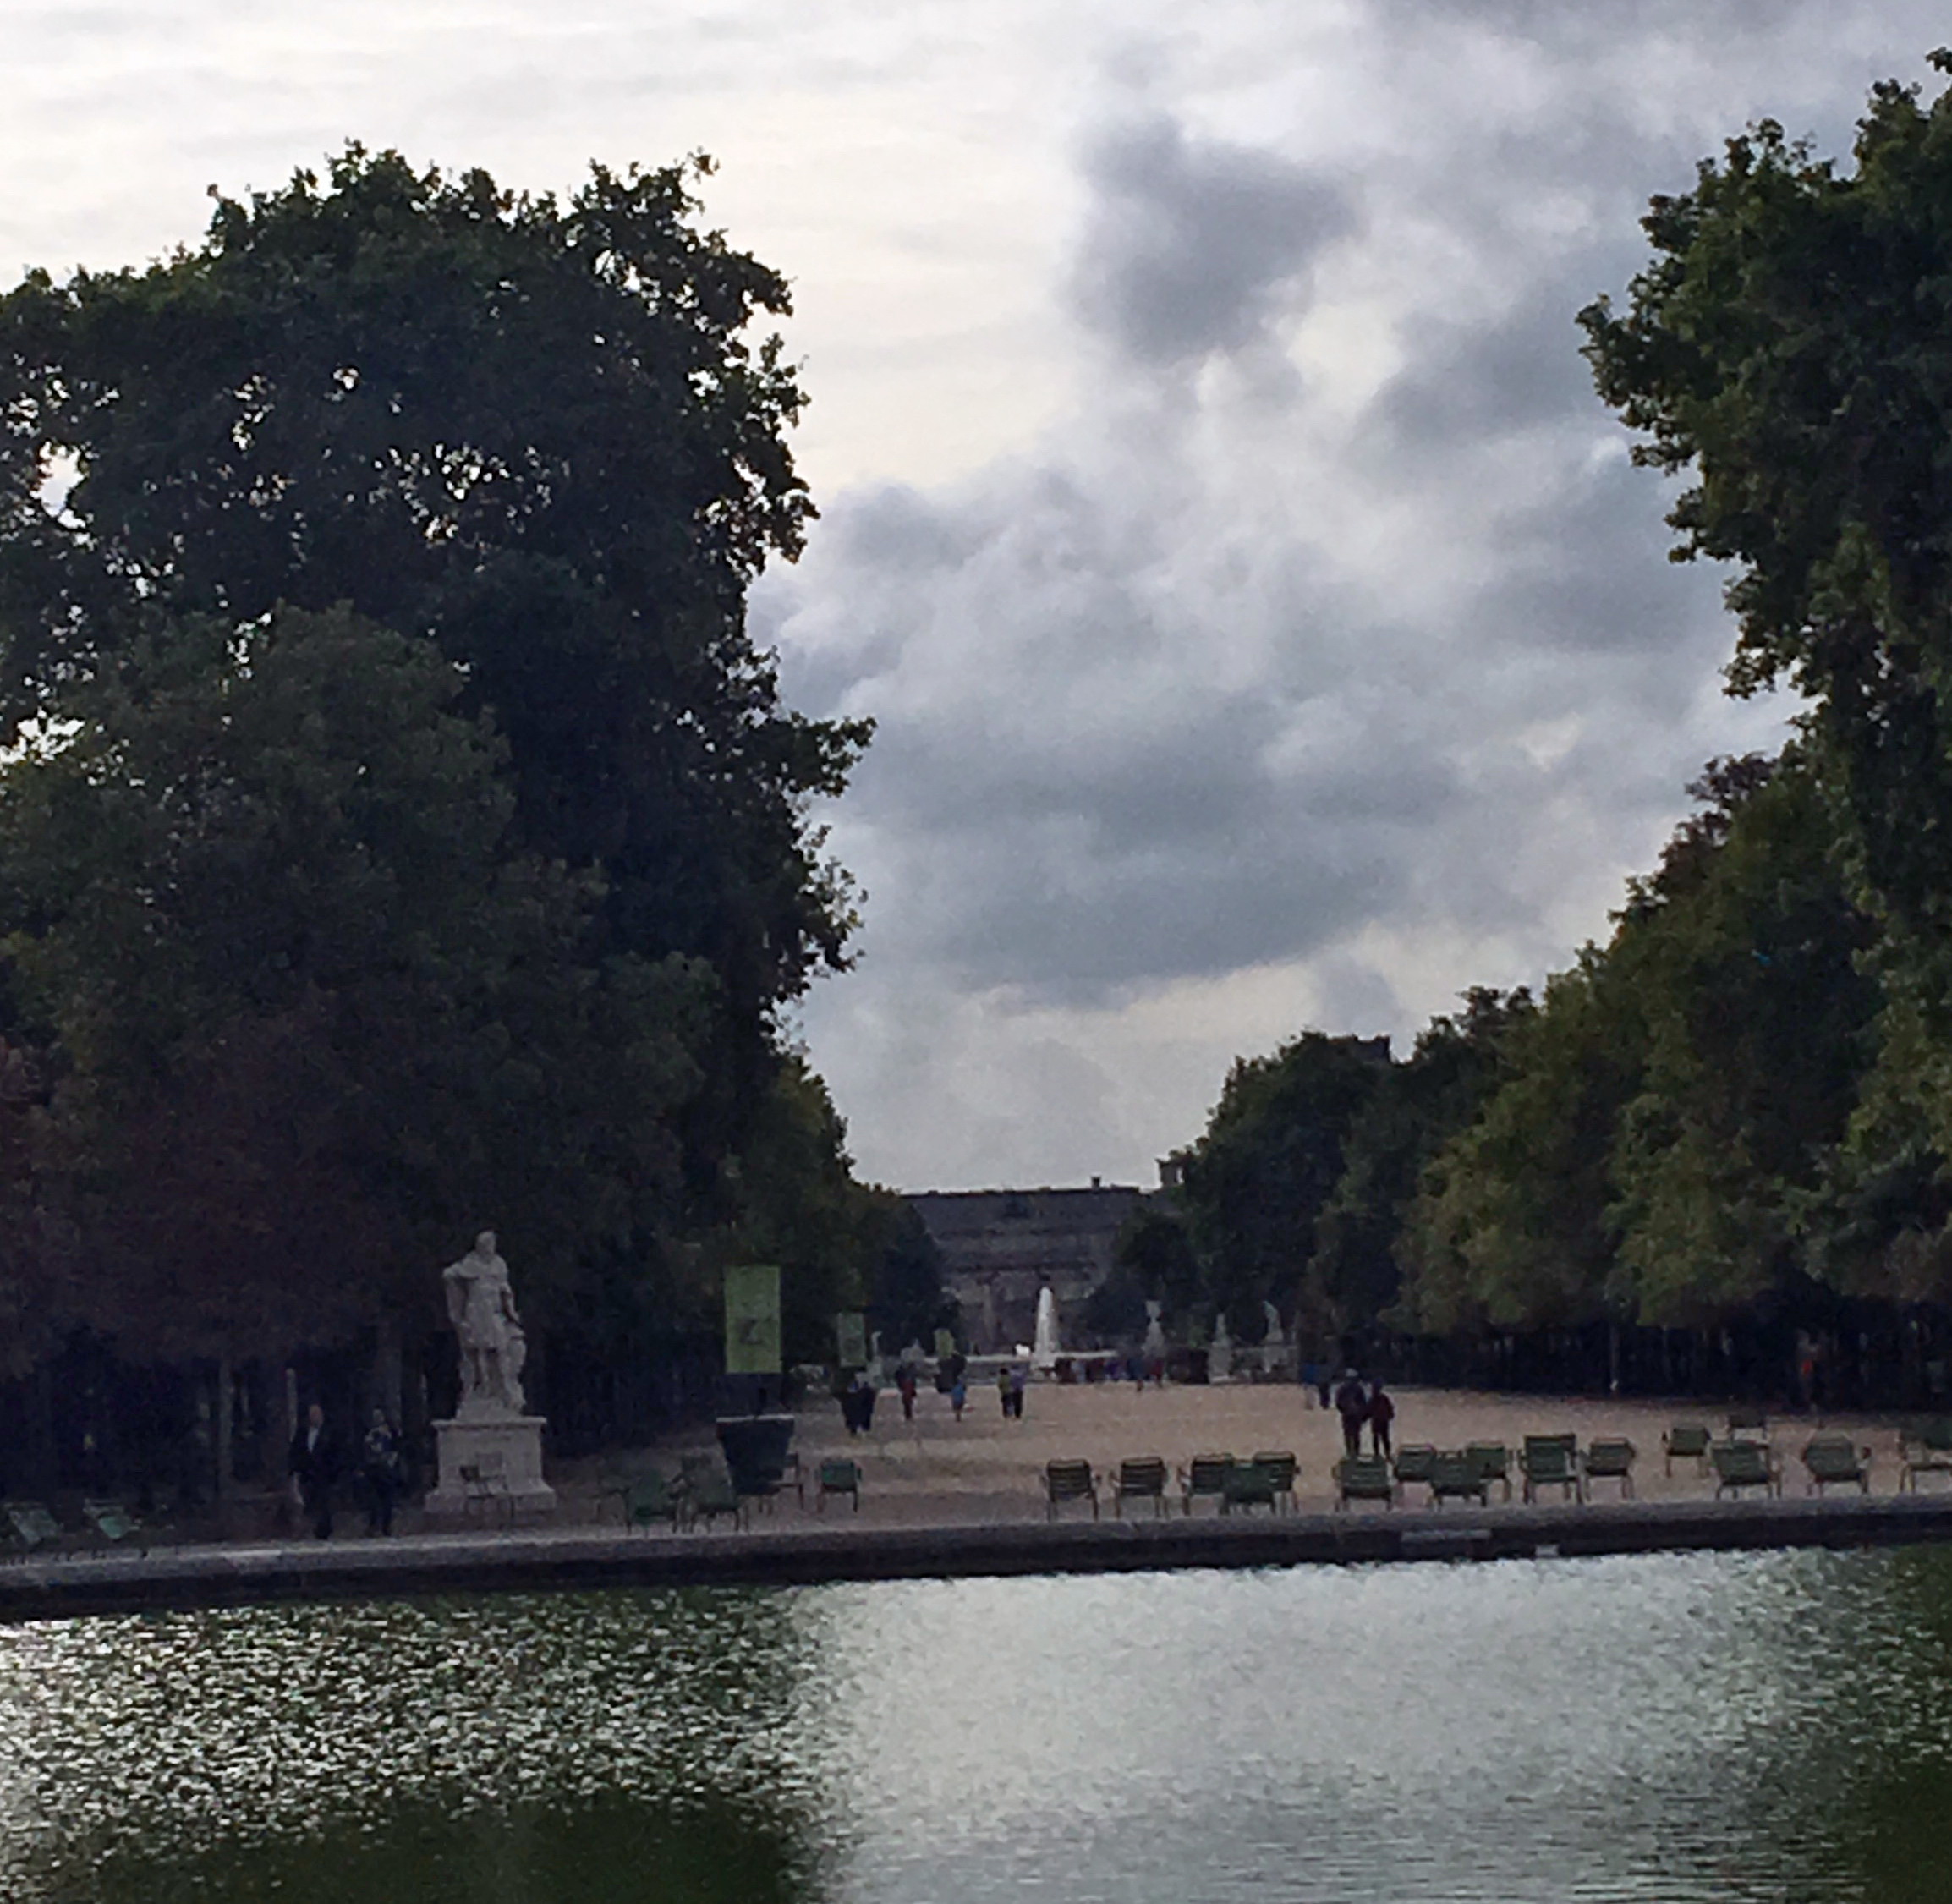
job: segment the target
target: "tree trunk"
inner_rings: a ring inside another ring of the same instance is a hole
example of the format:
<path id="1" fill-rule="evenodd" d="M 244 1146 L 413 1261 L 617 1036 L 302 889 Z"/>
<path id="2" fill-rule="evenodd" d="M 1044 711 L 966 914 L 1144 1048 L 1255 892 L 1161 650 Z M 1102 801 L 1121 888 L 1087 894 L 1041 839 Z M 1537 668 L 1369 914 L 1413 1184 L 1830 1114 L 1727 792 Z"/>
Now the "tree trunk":
<path id="1" fill-rule="evenodd" d="M 403 1427 L 403 1348 L 398 1319 L 385 1314 L 377 1320 L 372 1378 L 372 1404 L 381 1408 L 397 1433 Z"/>
<path id="2" fill-rule="evenodd" d="M 216 1456 L 215 1497 L 221 1508 L 233 1498 L 234 1491 L 233 1425 L 236 1390 L 234 1364 L 228 1350 L 219 1356 L 217 1367 L 215 1442 Z"/>

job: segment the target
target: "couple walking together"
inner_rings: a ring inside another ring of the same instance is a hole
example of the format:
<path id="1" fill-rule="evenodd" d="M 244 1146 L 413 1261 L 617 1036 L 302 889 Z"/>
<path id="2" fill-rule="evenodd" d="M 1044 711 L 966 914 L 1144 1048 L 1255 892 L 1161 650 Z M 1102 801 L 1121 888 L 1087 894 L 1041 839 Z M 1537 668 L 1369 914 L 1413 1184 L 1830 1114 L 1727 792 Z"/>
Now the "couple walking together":
<path id="1" fill-rule="evenodd" d="M 1366 1424 L 1370 1429 L 1373 1454 L 1387 1458 L 1391 1455 L 1395 1406 L 1379 1379 L 1366 1385 L 1353 1369 L 1347 1370 L 1335 1394 L 1335 1404 L 1341 1421 L 1346 1455 L 1352 1457 L 1361 1454 L 1362 1431 Z"/>

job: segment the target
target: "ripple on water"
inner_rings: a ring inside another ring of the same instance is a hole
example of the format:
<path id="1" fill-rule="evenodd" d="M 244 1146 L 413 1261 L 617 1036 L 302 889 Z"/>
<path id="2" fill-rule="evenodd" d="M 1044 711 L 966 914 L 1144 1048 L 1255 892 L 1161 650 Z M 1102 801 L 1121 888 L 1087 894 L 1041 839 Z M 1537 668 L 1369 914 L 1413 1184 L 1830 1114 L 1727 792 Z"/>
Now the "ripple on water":
<path id="1" fill-rule="evenodd" d="M 1952 1554 L 1649 1556 L 1579 1562 L 894 1583 L 796 1590 L 515 1597 L 46 1623 L 0 1632 L 0 1893 L 29 1901 L 314 1895 L 329 1897 L 812 1896 L 853 1900 L 1300 1898 L 1373 1901 L 1836 1900 L 1952 1896 L 1952 1866 L 1916 1825 L 1952 1798 Z"/>

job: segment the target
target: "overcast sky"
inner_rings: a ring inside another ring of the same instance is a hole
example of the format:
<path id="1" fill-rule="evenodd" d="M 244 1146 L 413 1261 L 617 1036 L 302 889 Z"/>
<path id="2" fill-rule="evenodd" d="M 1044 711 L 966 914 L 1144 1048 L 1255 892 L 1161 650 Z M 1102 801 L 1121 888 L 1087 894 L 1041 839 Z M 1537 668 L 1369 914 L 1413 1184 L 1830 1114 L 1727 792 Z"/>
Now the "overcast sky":
<path id="1" fill-rule="evenodd" d="M 760 584 L 754 620 L 806 711 L 872 714 L 880 734 L 831 836 L 869 892 L 858 968 L 817 988 L 800 1021 L 867 1175 L 907 1188 L 1153 1180 L 1153 1160 L 1198 1134 L 1234 1055 L 1264 1052 L 1305 1027 L 1408 1038 L 1467 985 L 1535 983 L 1593 935 L 1686 806 L 1682 787 L 1710 754 L 1774 744 L 1785 710 L 1719 694 L 1730 636 L 1714 571 L 1664 562 L 1666 486 L 1628 464 L 1623 436 L 1589 391 L 1573 315 L 1642 261 L 1639 211 L 1746 121 L 1765 114 L 1840 151 L 1873 79 L 1922 80 L 1946 14 L 1921 0 L 1620 0 L 1607 7 L 1516 0 L 351 0 L 0 3 L 0 272 L 140 262 L 201 233 L 208 187 L 269 187 L 353 137 L 534 189 L 572 185 L 585 164 L 715 155 L 708 218 L 794 281 L 789 342 L 814 398 L 797 447 L 824 513 L 805 558 Z"/>

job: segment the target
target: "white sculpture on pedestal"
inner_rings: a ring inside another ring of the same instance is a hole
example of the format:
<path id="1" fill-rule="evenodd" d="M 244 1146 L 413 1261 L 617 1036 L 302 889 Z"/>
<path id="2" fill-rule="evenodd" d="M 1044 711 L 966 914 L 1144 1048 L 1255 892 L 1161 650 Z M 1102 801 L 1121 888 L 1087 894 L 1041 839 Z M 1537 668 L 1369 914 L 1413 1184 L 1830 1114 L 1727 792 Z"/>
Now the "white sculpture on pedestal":
<path id="1" fill-rule="evenodd" d="M 424 1501 L 430 1520 L 467 1519 L 478 1512 L 504 1510 L 507 1519 L 551 1513 L 557 1499 L 542 1474 L 542 1419 L 527 1414 L 522 1379 L 528 1347 L 505 1262 L 498 1254 L 495 1232 L 483 1230 L 469 1253 L 441 1271 L 444 1297 L 460 1351 L 461 1396 L 453 1419 L 436 1421 L 437 1484 Z"/>
<path id="2" fill-rule="evenodd" d="M 497 1252 L 496 1232 L 484 1230 L 477 1237 L 472 1251 L 442 1271 L 448 1314 L 459 1342 L 462 1393 L 456 1419 L 469 1419 L 496 1415 L 522 1416 L 525 1405 L 520 1379 L 526 1356 L 526 1339 L 515 1304 L 507 1265 Z"/>

